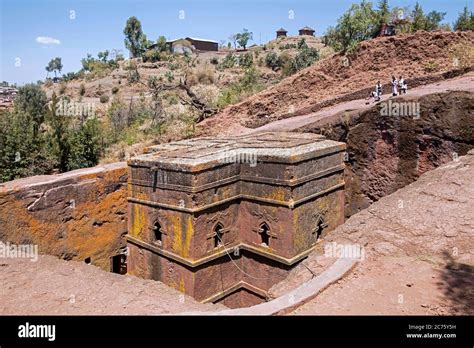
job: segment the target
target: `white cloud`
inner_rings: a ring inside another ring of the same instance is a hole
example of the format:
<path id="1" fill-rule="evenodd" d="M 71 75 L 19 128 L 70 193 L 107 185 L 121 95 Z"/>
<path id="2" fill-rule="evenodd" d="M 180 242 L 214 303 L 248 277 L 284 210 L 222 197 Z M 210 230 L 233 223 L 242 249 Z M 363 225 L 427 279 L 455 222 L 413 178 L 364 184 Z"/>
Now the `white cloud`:
<path id="1" fill-rule="evenodd" d="M 44 36 L 40 36 L 36 38 L 36 42 L 42 44 L 50 45 L 54 44 L 57 45 L 61 44 L 60 40 L 49 37 Z"/>

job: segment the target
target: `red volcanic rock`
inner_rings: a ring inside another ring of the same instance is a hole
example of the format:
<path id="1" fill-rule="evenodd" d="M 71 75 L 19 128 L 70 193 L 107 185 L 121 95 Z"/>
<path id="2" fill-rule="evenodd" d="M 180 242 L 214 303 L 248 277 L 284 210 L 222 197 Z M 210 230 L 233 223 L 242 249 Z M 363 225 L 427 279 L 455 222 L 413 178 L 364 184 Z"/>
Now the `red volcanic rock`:
<path id="1" fill-rule="evenodd" d="M 115 163 L 107 165 L 78 170 L 57 175 L 36 176 L 7 182 L 0 185 L 0 241 L 20 244 L 37 244 L 40 254 L 54 255 L 63 259 L 83 261 L 89 257 L 92 263 L 106 270 L 110 270 L 110 257 L 118 255 L 125 246 L 123 238 L 127 231 L 126 187 L 127 173 L 126 163 Z"/>

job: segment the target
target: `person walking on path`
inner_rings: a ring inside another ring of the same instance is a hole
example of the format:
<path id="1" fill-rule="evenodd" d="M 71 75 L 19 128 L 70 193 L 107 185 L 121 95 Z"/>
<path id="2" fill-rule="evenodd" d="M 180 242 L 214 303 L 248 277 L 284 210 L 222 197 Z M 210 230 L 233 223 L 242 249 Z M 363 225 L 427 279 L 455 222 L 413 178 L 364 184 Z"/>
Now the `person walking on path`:
<path id="1" fill-rule="evenodd" d="M 398 94 L 398 82 L 395 76 L 392 76 L 392 96 L 397 96 Z"/>
<path id="2" fill-rule="evenodd" d="M 376 85 L 376 88 L 375 89 L 377 93 L 377 99 L 380 100 L 382 95 L 382 86 L 380 80 L 379 80 Z"/>
<path id="3" fill-rule="evenodd" d="M 404 82 L 403 78 L 401 75 L 398 80 L 398 94 L 400 95 L 402 94 L 402 90 Z"/>
<path id="4" fill-rule="evenodd" d="M 401 90 L 402 88 L 402 94 L 407 94 L 407 90 L 408 86 L 407 85 L 407 81 L 405 80 L 403 80 L 402 86 Z"/>

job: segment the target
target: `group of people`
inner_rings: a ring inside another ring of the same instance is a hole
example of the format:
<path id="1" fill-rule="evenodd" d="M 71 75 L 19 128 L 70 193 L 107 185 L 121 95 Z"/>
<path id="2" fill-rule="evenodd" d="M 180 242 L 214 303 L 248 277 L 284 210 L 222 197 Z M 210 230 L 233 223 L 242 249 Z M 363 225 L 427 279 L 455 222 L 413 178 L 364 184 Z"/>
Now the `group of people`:
<path id="1" fill-rule="evenodd" d="M 406 80 L 405 81 L 401 75 L 398 80 L 395 76 L 392 76 L 392 82 L 391 80 L 392 90 L 392 96 L 402 95 L 407 93 L 408 87 Z M 367 103 L 368 105 L 371 98 L 374 102 L 377 102 L 381 100 L 382 92 L 382 85 L 380 81 L 378 81 L 376 85 L 374 90 L 369 93 L 368 100 L 369 100 Z"/>
<path id="2" fill-rule="evenodd" d="M 392 76 L 392 96 L 398 96 L 396 95 L 406 94 L 408 88 L 407 83 L 403 78 L 401 75 L 398 80 L 397 80 L 395 76 Z"/>

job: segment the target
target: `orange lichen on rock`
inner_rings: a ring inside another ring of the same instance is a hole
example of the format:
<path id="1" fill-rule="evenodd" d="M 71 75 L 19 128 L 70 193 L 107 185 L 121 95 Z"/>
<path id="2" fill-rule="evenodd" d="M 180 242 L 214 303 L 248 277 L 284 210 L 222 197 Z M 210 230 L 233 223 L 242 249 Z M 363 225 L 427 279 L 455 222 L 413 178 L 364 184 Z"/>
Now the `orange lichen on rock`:
<path id="1" fill-rule="evenodd" d="M 125 244 L 123 238 L 127 231 L 127 215 L 126 192 L 127 168 L 125 163 L 117 163 L 79 170 L 57 175 L 37 176 L 0 184 L 0 241 L 21 244 L 36 244 L 40 254 L 50 254 L 64 259 L 81 261 L 90 258 L 92 263 L 106 270 L 110 270 L 110 258 L 120 253 Z"/>

